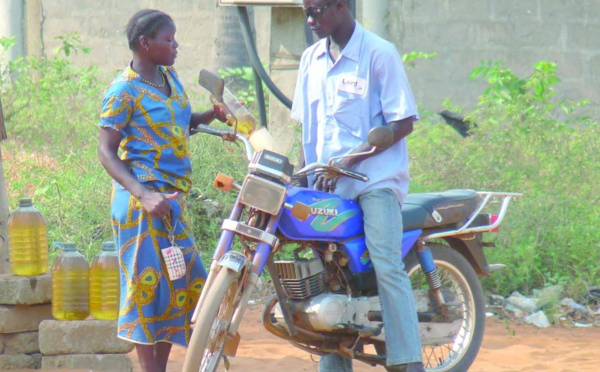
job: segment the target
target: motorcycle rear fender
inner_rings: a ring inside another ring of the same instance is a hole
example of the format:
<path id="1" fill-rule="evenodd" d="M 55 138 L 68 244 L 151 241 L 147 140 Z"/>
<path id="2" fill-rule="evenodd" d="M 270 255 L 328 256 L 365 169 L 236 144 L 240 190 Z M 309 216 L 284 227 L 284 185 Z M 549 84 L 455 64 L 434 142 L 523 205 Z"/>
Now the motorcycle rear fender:
<path id="1" fill-rule="evenodd" d="M 448 237 L 444 238 L 450 245 L 465 257 L 474 268 L 477 274 L 483 276 L 490 276 L 492 273 L 483 249 L 481 233 L 474 233 L 461 236 Z"/>
<path id="2" fill-rule="evenodd" d="M 247 258 L 241 253 L 234 251 L 229 251 L 219 259 L 218 264 L 223 267 L 226 267 L 236 272 L 240 273 L 247 264 Z"/>

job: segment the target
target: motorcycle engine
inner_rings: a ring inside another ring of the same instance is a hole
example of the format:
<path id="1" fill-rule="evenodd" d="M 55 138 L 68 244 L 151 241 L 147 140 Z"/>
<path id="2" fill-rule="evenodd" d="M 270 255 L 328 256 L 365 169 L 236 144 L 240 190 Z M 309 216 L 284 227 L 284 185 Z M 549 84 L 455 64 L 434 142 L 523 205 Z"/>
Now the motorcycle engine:
<path id="1" fill-rule="evenodd" d="M 277 261 L 275 264 L 285 292 L 294 305 L 294 318 L 297 325 L 315 331 L 326 331 L 341 330 L 348 326 L 375 326 L 379 323 L 369 321 L 368 316 L 369 311 L 381 311 L 378 296 L 368 297 L 358 297 L 354 298 L 344 294 L 328 293 L 328 287 L 326 281 L 325 269 L 321 260 L 316 258 L 311 260 Z M 283 317 L 278 304 L 274 315 L 277 320 L 283 322 Z"/>

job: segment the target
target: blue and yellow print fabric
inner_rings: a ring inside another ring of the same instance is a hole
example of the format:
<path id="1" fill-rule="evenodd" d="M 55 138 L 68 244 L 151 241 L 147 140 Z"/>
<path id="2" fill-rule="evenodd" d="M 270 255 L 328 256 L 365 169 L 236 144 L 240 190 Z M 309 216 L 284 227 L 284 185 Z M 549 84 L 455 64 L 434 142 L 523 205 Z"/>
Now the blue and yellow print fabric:
<path id="1" fill-rule="evenodd" d="M 186 207 L 183 196 L 171 201 L 172 209 L 168 222 L 173 228 L 172 238 L 162 219 L 152 218 L 129 192 L 117 184 L 113 191 L 112 214 L 112 222 L 119 253 L 121 272 L 121 304 L 118 322 L 118 337 L 138 343 L 153 344 L 159 341 L 166 341 L 186 347 L 189 341 L 191 317 L 205 282 L 206 271 L 196 250 L 185 214 Z M 186 273 L 184 277 L 173 281 L 169 280 L 166 267 L 160 250 L 171 246 L 171 237 L 178 246 L 182 247 L 186 264 Z M 174 192 L 170 185 L 158 188 L 163 192 Z"/>
<path id="2" fill-rule="evenodd" d="M 140 182 L 158 181 L 167 183 L 186 193 L 191 189 L 191 165 L 188 152 L 189 126 L 191 115 L 191 109 L 187 95 L 173 68 L 159 66 L 165 75 L 172 91 L 171 96 L 167 97 L 156 89 L 142 82 L 140 76 L 129 67 L 111 83 L 105 92 L 102 109 L 100 126 L 111 128 L 122 133 L 123 138 L 120 145 L 121 157 L 130 167 L 131 171 Z"/>

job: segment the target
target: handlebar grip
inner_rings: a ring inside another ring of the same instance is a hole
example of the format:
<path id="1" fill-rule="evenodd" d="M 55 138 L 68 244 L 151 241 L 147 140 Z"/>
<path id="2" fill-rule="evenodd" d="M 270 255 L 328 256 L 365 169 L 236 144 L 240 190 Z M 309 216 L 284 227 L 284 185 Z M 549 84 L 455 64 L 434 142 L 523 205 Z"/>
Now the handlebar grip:
<path id="1" fill-rule="evenodd" d="M 369 177 L 363 173 L 351 171 L 346 169 L 340 168 L 336 168 L 337 171 L 345 176 L 355 179 L 365 182 L 369 181 Z"/>
<path id="2" fill-rule="evenodd" d="M 215 135 L 221 137 L 225 135 L 230 135 L 234 133 L 230 129 L 222 128 L 217 128 L 204 124 L 199 124 L 193 131 L 197 133 L 199 132 L 204 133 Z"/>

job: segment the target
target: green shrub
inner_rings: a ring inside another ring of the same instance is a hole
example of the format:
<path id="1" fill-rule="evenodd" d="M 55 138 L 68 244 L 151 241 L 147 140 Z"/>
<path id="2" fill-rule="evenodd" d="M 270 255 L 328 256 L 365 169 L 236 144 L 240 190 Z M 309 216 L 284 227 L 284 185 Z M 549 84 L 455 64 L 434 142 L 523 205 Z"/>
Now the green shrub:
<path id="1" fill-rule="evenodd" d="M 61 38 L 63 46 L 56 49 L 57 55 L 53 58 L 24 57 L 10 62 L 0 76 L 2 97 L 8 137 L 3 144 L 3 161 L 10 211 L 16 209 L 20 197 L 29 196 L 34 198 L 34 204 L 45 214 L 48 224 L 51 261 L 57 254 L 57 248 L 50 244 L 56 241 L 73 241 L 90 260 L 101 248 L 101 242 L 112 239 L 110 220 L 110 201 L 112 180 L 99 162 L 97 155 L 98 123 L 104 89 L 114 77 L 106 75 L 96 68 L 83 68 L 73 65 L 67 56 L 87 49 L 78 47 L 77 35 L 66 35 Z M 193 229 L 203 258 L 210 257 L 220 228 L 220 219 L 233 201 L 233 195 L 220 192 L 211 187 L 216 172 L 222 172 L 236 177 L 239 182 L 247 166 L 240 150 L 226 151 L 218 138 L 206 135 L 194 135 L 190 147 L 194 172 L 193 176 L 194 188 L 188 199 Z M 224 206 L 218 216 L 207 216 L 201 202 L 208 198 Z M 7 50 L 14 44 L 10 38 L 0 38 L 0 46 Z M 201 110 L 207 107 L 194 108 Z"/>
<path id="2" fill-rule="evenodd" d="M 600 127 L 586 117 L 571 117 L 562 121 L 557 119 L 556 109 L 561 108 L 563 113 L 572 114 L 585 102 L 554 101 L 553 85 L 559 81 L 555 74 L 555 65 L 540 61 L 529 78 L 521 79 L 497 63 L 484 64 L 473 72 L 473 77 L 485 77 L 491 86 L 481 95 L 479 108 L 467 115 L 468 119 L 477 124 L 466 138 L 460 137 L 451 127 L 434 122 L 422 122 L 408 139 L 411 156 L 412 192 L 459 188 L 469 188 L 484 191 L 523 192 L 523 198 L 511 204 L 505 221 L 495 239 L 497 249 L 487 249 L 489 261 L 507 264 L 507 268 L 484 281 L 487 288 L 504 295 L 516 290 L 528 293 L 533 289 L 559 283 L 566 285 L 567 293 L 576 296 L 582 294 L 581 283 L 597 285 L 600 272 L 597 262 L 600 256 L 596 248 L 599 242 L 595 224 L 600 218 L 600 211 L 595 207 L 600 190 L 597 180 L 600 175 L 599 137 Z"/>
<path id="3" fill-rule="evenodd" d="M 9 207 L 14 211 L 20 197 L 29 196 L 34 198 L 34 203 L 46 216 L 49 226 L 49 241 L 74 241 L 84 251 L 99 249 L 101 242 L 110 236 L 108 201 L 110 197 L 110 189 L 101 186 L 109 183 L 110 179 L 96 158 L 97 132 L 96 124 L 99 113 L 103 86 L 96 68 L 82 68 L 74 66 L 66 57 L 77 50 L 77 38 L 67 35 L 62 38 L 63 47 L 58 49 L 55 58 L 22 57 L 10 62 L 0 76 L 2 83 L 1 88 L 8 138 L 3 144 L 3 165 L 6 178 Z M 50 246 L 52 259 L 56 254 L 56 248 Z M 5 50 L 11 46 L 4 41 Z"/>
<path id="4" fill-rule="evenodd" d="M 484 280 L 487 289 L 503 295 L 516 290 L 526 293 L 550 284 L 564 284 L 569 295 L 579 298 L 587 287 L 599 285 L 599 262 L 597 224 L 600 220 L 600 211 L 596 207 L 600 193 L 599 125 L 585 117 L 576 116 L 578 107 L 587 103 L 557 100 L 553 86 L 559 82 L 554 64 L 547 62 L 536 63 L 533 73 L 525 78 L 518 77 L 499 63 L 486 62 L 473 71 L 473 78 L 484 78 L 490 87 L 480 96 L 478 108 L 465 116 L 474 123 L 469 136 L 463 137 L 429 113 L 423 112 L 414 133 L 408 137 L 411 159 L 411 192 L 437 191 L 454 188 L 468 188 L 485 191 L 506 191 L 523 192 L 523 198 L 511 204 L 506 219 L 497 235 L 488 234 L 498 248 L 487 249 L 489 261 L 507 264 L 507 268 Z M 111 180 L 97 159 L 97 127 L 103 90 L 114 76 L 107 76 L 97 69 L 74 66 L 67 58 L 72 53 L 85 52 L 76 34 L 64 36 L 54 58 L 22 58 L 11 62 L 0 73 L 0 87 L 9 139 L 3 143 L 3 162 L 11 211 L 17 207 L 19 197 L 30 195 L 49 221 L 49 241 L 75 241 L 89 259 L 99 250 L 102 241 L 111 239 L 110 214 Z M 219 138 L 206 135 L 194 135 L 190 145 L 194 174 L 194 185 L 188 201 L 194 235 L 205 263 L 211 255 L 220 231 L 221 219 L 228 214 L 235 195 L 222 193 L 211 186 L 218 171 L 230 175 L 240 182 L 247 171 L 242 149 L 225 150 Z M 249 69 L 227 72 L 248 82 L 247 101 L 252 102 Z M 15 44 L 11 38 L 0 38 L 0 45 L 5 50 Z M 222 205 L 214 213 L 206 204 Z M 450 109 L 461 112 L 465 111 L 446 102 Z M 417 53 L 404 59 L 425 58 Z M 193 107 L 199 111 L 207 107 Z"/>

